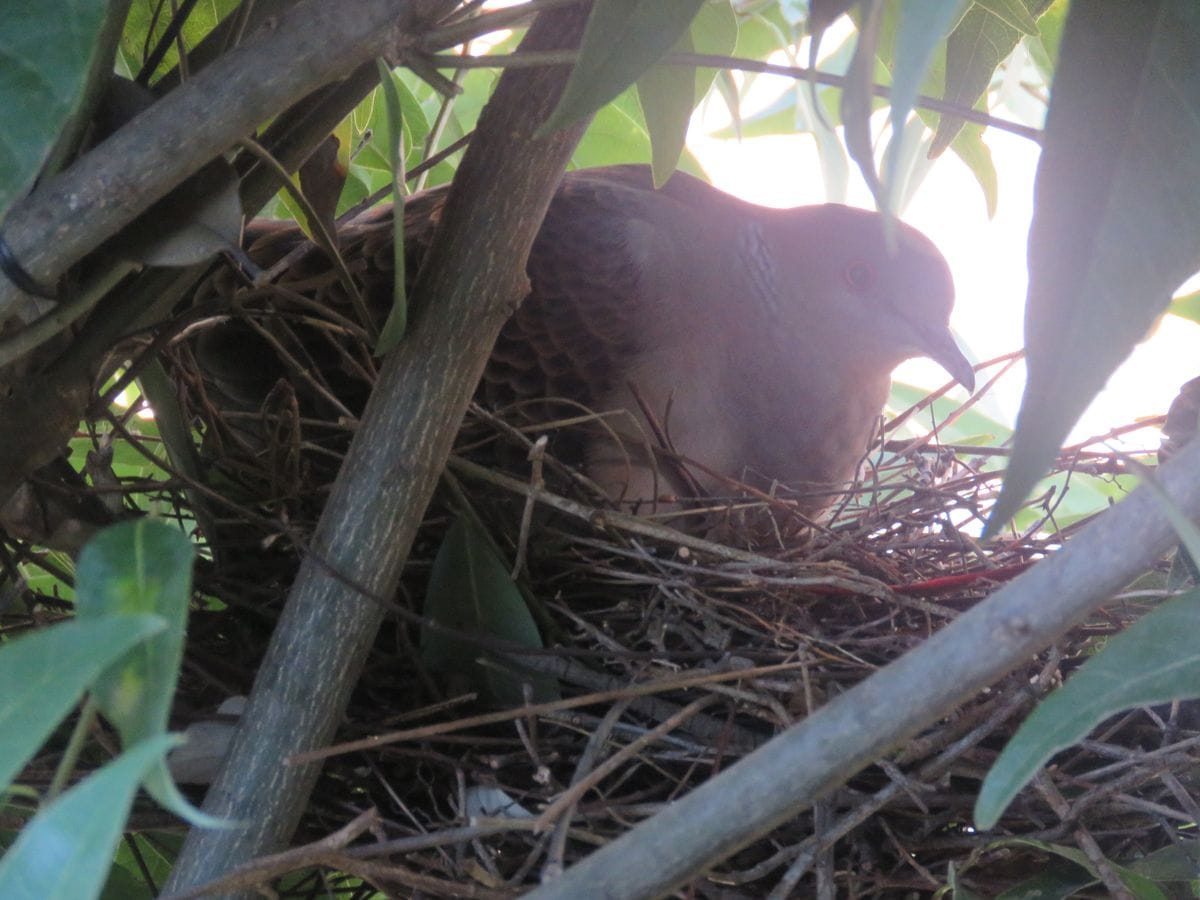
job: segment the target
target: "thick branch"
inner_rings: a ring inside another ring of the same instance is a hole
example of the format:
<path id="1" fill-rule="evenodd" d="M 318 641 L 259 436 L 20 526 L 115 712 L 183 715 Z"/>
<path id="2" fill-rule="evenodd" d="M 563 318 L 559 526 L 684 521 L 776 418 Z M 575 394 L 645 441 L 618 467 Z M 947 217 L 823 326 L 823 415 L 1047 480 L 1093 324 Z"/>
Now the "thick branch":
<path id="1" fill-rule="evenodd" d="M 586 896 L 659 897 L 784 822 L 925 727 L 950 713 L 980 690 L 1021 665 L 1149 567 L 1176 539 L 1155 497 L 1144 487 L 1092 523 L 1067 545 L 923 643 L 707 783 L 567 871 L 562 878 L 528 896 L 540 900 Z M 1162 484 L 1178 506 L 1192 518 L 1200 513 L 1200 441 L 1195 441 L 1159 471 Z"/>
<path id="2" fill-rule="evenodd" d="M 139 215 L 195 171 L 293 102 L 399 44 L 402 33 L 398 23 L 413 4 L 408 0 L 349 0 L 338 4 L 306 0 L 269 28 L 265 28 L 123 127 L 70 168 L 51 179 L 11 210 L 5 220 L 5 237 L 16 258 L 37 281 L 52 284 L 78 260 Z M 28 313 L 25 296 L 6 279 L 0 279 L 0 322 L 17 312 Z"/>
<path id="3" fill-rule="evenodd" d="M 250 822 L 246 830 L 192 831 L 172 874 L 171 889 L 207 880 L 258 854 L 279 849 L 290 838 L 318 774 L 318 765 L 288 767 L 282 761 L 293 753 L 326 745 L 333 735 L 383 615 L 383 599 L 391 595 L 466 408 L 501 325 L 527 289 L 523 265 L 550 199 L 583 126 L 540 139 L 532 137 L 557 101 L 567 71 L 557 68 L 505 73 L 480 119 L 476 135 L 456 177 L 439 228 L 414 287 L 413 309 L 432 311 L 415 319 L 411 332 L 387 359 L 269 647 L 229 757 L 205 802 L 208 812 Z M 541 15 L 523 42 L 536 50 L 578 45 L 585 9 L 569 9 Z"/>

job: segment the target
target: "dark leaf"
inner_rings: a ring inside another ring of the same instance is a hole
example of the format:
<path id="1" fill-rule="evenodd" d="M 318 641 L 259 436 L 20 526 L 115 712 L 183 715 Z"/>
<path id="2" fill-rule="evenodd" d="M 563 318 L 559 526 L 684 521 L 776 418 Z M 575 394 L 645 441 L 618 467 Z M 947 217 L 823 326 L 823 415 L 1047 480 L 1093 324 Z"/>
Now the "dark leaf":
<path id="1" fill-rule="evenodd" d="M 402 339 L 407 326 L 407 301 L 405 287 L 404 218 L 403 214 L 404 188 L 403 107 L 397 79 L 383 60 L 377 60 L 380 77 L 380 86 L 386 112 L 386 140 L 388 169 L 392 183 L 392 194 L 396 209 L 393 218 L 393 292 L 391 308 L 376 343 L 375 354 L 382 357 Z"/>
<path id="2" fill-rule="evenodd" d="M 110 5 L 106 0 L 69 0 L 55 4 L 0 3 L 0 106 L 3 110 L 4 127 L 0 129 L 0 221 L 8 207 L 29 188 L 82 99 Z"/>
<path id="3" fill-rule="evenodd" d="M 523 597 L 484 535 L 464 517 L 451 525 L 435 558 L 426 597 L 424 615 L 433 621 L 455 631 L 480 637 L 481 642 L 500 641 L 531 648 L 543 647 L 541 638 Z M 554 699 L 558 694 L 554 679 L 512 673 L 501 665 L 480 661 L 489 654 L 484 646 L 438 629 L 422 626 L 420 640 L 423 663 L 459 688 L 472 687 L 494 705 L 512 706 L 524 703 L 524 682 L 530 684 L 534 701 Z"/>
<path id="4" fill-rule="evenodd" d="M 1200 696 L 1200 646 L 1194 638 L 1200 631 L 1200 592 L 1194 591 L 1163 604 L 1108 641 L 1106 646 L 1088 661 L 1060 689 L 1044 699 L 1015 734 L 986 777 L 975 806 L 975 822 L 980 829 L 992 828 L 1013 798 L 1055 752 L 1078 742 L 1105 718 L 1130 707 Z"/>
<path id="5" fill-rule="evenodd" d="M 1059 71 L 1054 86 L 1037 182 L 1029 254 L 1030 280 L 1026 313 L 1028 380 L 1019 416 L 1014 450 L 1001 495 L 987 527 L 991 534 L 1011 518 L 1089 402 L 1166 307 L 1173 291 L 1200 266 L 1200 154 L 1193 152 L 1200 142 L 1200 6 L 1191 0 L 1175 0 L 1130 4 L 1116 0 L 1072 4 L 1065 30 Z"/>
<path id="6" fill-rule="evenodd" d="M 113 239 L 110 246 L 123 258 L 155 266 L 187 266 L 202 262 L 221 251 L 238 245 L 241 230 L 242 212 L 236 171 L 224 158 L 218 157 L 154 205 Z"/>
<path id="7" fill-rule="evenodd" d="M 1023 35 L 1015 26 L 977 5 L 967 12 L 947 40 L 944 100 L 966 107 L 974 107 L 988 89 L 996 69 L 1012 52 Z M 940 119 L 930 151 L 932 158 L 940 155 L 952 142 L 966 122 L 957 116 L 945 115 Z M 1052 0 L 1024 0 L 1023 9 L 1031 22 L 1048 8 Z M 1012 0 L 1019 5 L 1021 0 Z"/>
<path id="8" fill-rule="evenodd" d="M 692 113 L 698 101 L 704 97 L 716 73 L 714 69 L 667 65 L 655 65 L 637 81 L 637 92 L 649 133 L 652 147 L 652 166 L 655 184 L 661 186 L 675 170 L 683 150 Z M 715 55 L 726 55 L 733 51 L 737 38 L 737 28 L 730 8 L 723 4 L 718 6 L 706 5 L 697 14 L 688 32 L 684 33 L 671 49 L 672 53 L 698 52 Z"/>
<path id="9" fill-rule="evenodd" d="M 336 233 L 335 217 L 337 204 L 348 172 L 339 160 L 339 140 L 333 134 L 326 138 L 300 167 L 298 173 L 300 187 L 307 198 L 312 209 L 330 234 Z"/>
<path id="10" fill-rule="evenodd" d="M 665 53 L 685 33 L 704 0 L 597 0 L 592 9 L 582 41 L 579 60 L 571 74 L 558 105 L 542 128 L 543 132 L 551 131 L 594 113 L 630 86 Z"/>

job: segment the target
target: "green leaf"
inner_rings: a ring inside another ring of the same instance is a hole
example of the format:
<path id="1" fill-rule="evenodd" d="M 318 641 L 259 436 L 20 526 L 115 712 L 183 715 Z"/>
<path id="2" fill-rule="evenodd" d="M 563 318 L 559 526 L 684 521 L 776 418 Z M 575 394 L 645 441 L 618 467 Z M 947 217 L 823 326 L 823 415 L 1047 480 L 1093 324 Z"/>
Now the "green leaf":
<path id="1" fill-rule="evenodd" d="M 1035 36 L 1039 33 L 1037 28 L 1036 15 L 1032 10 L 1027 8 L 1028 0 L 1024 3 L 1020 0 L 974 0 L 974 6 L 978 9 L 989 13 L 1011 28 L 1016 30 L 1025 35 Z M 1048 6 L 1049 0 L 1036 0 L 1036 2 L 1043 2 Z"/>
<path id="2" fill-rule="evenodd" d="M 1085 853 L 1079 849 L 1028 838 L 1016 838 L 996 842 L 991 848 L 1016 847 L 1024 848 L 1030 847 L 1049 855 L 1056 856 L 1087 873 L 1087 880 L 1080 888 L 1100 882 L 1095 866 Z M 1013 900 L 1020 898 L 1035 898 L 1042 900 L 1050 898 L 1075 896 L 1074 892 L 1063 893 L 1071 883 L 1069 870 L 1060 869 L 1060 878 L 1027 882 L 1028 890 L 1024 892 L 1013 889 L 999 896 Z M 1110 860 L 1108 866 L 1121 880 L 1126 888 L 1139 900 L 1166 900 L 1166 896 L 1152 881 L 1130 868 Z"/>
<path id="3" fill-rule="evenodd" d="M 81 552 L 77 572 L 77 617 L 82 623 L 121 613 L 154 613 L 168 622 L 164 632 L 134 647 L 98 676 L 93 693 L 99 710 L 117 730 L 125 747 L 165 734 L 181 660 L 191 588 L 191 569 L 195 549 L 179 529 L 148 517 L 108 527 L 93 538 Z M 231 823 L 199 813 L 178 791 L 161 760 L 146 776 L 145 789 L 164 807 L 198 826 L 221 827 Z"/>
<path id="4" fill-rule="evenodd" d="M 118 846 L 108 880 L 101 895 L 101 900 L 153 900 L 158 894 L 152 887 L 165 883 L 182 847 L 184 834 L 159 831 L 147 835 L 139 833 L 127 834 Z"/>
<path id="5" fill-rule="evenodd" d="M 0 794 L 4 791 L 57 726 L 77 704 L 87 688 L 105 668 L 139 642 L 165 629 L 166 623 L 157 615 L 107 615 L 87 622 L 73 621 L 53 626 L 6 642 L 0 648 L 0 685 L 21 685 L 20 690 L 6 690 L 0 693 Z"/>
<path id="6" fill-rule="evenodd" d="M 631 161 L 650 161 L 652 151 L 648 133 L 643 123 L 636 98 L 631 91 L 600 110 L 592 120 L 584 136 L 573 155 L 571 165 L 576 168 L 599 166 Z"/>
<path id="7" fill-rule="evenodd" d="M 911 0 L 903 5 L 896 36 L 892 84 L 890 92 L 892 136 L 888 146 L 894 151 L 903 137 L 904 126 L 915 102 L 935 49 L 960 19 L 965 3 L 942 0 Z M 889 155 L 890 162 L 884 180 L 890 191 L 896 183 L 898 154 L 892 151 Z"/>
<path id="8" fill-rule="evenodd" d="M 396 346 L 404 336 L 407 322 L 407 301 L 405 293 L 404 219 L 403 212 L 404 194 L 403 111 L 398 82 L 387 64 L 381 58 L 377 61 L 386 117 L 386 140 L 388 169 L 391 175 L 395 211 L 393 217 L 393 265 L 394 269 L 392 305 L 376 344 L 375 355 L 381 357 Z"/>
<path id="9" fill-rule="evenodd" d="M 1176 0 L 1129 4 L 1116 0 L 1072 4 L 1063 40 L 1062 57 L 1053 89 L 1036 185 L 1036 203 L 1029 244 L 1030 279 L 1026 312 L 1027 378 L 1011 463 L 986 533 L 994 534 L 1015 512 L 1093 396 L 1166 307 L 1172 292 L 1200 266 L 1200 154 L 1180 151 L 1200 143 L 1200 3 Z"/>
<path id="10" fill-rule="evenodd" d="M 1200 845 L 1193 841 L 1172 844 L 1128 864 L 1128 868 L 1157 882 L 1185 882 L 1194 880 L 1200 870 Z"/>
<path id="11" fill-rule="evenodd" d="M 715 69 L 686 66 L 657 65 L 650 68 L 637 82 L 637 93 L 651 140 L 653 177 L 656 187 L 664 184 L 676 168 L 684 148 L 692 113 L 700 99 L 704 97 L 716 74 Z M 737 29 L 731 8 L 725 4 L 717 6 L 709 4 L 701 8 L 688 31 L 683 34 L 669 52 L 674 53 L 697 52 L 724 56 L 733 50 L 737 39 Z"/>
<path id="12" fill-rule="evenodd" d="M 1054 0 L 1038 21 L 1040 36 L 1036 39 L 1031 39 L 1028 45 L 1031 51 L 1031 57 L 1036 63 L 1043 78 L 1050 84 L 1057 69 L 1062 36 L 1070 0 Z"/>
<path id="13" fill-rule="evenodd" d="M 996 896 L 995 900 L 1057 900 L 1067 900 L 1077 896 L 1081 890 L 1097 883 L 1099 879 L 1085 868 L 1065 861 L 1059 861 L 1040 866 L 1038 871 L 1031 877 L 1014 885 Z"/>
<path id="14" fill-rule="evenodd" d="M 954 444 L 970 442 L 983 437 L 985 445 L 996 446 L 1003 445 L 1012 432 L 1006 425 L 983 412 L 979 406 L 974 406 L 958 417 L 954 423 L 940 431 L 941 442 Z M 893 382 L 888 406 L 892 409 L 902 411 L 925 400 L 929 392 L 924 389 L 900 382 Z M 941 422 L 956 412 L 960 404 L 953 399 L 942 397 L 932 403 L 932 422 Z M 923 410 L 918 419 L 923 428 L 931 425 L 931 413 Z"/>
<path id="15" fill-rule="evenodd" d="M 57 139 L 81 103 L 110 6 L 106 0 L 65 0 L 50 4 L 9 2 L 0 4 L 0 106 L 3 110 L 4 126 L 0 131 L 0 222 L 11 204 L 28 190 L 56 143 Z"/>
<path id="16" fill-rule="evenodd" d="M 159 0 L 132 0 L 121 40 L 121 46 L 124 66 L 134 75 L 138 73 L 149 51 L 153 49 L 171 21 L 170 6 L 165 7 Z M 208 0 L 193 6 L 182 28 L 180 39 L 187 48 L 195 47 L 222 19 L 238 6 L 241 0 Z M 154 73 L 156 78 L 178 66 L 177 46 L 173 43 Z"/>
<path id="17" fill-rule="evenodd" d="M 712 55 L 728 55 L 733 53 L 739 42 L 739 31 L 736 17 L 728 2 L 703 4 L 691 22 L 688 33 L 695 52 Z M 716 76 L 718 70 L 711 67 L 698 67 L 696 71 L 696 96 L 698 100 L 704 97 Z"/>
<path id="18" fill-rule="evenodd" d="M 944 100 L 966 107 L 975 107 L 988 89 L 996 69 L 1012 52 L 1021 38 L 1021 32 L 1012 22 L 977 3 L 964 16 L 947 40 Z M 940 119 L 930 152 L 936 158 L 951 144 L 966 122 L 957 116 L 945 115 Z M 1020 10 L 1033 28 L 1028 34 L 1037 34 L 1035 18 L 1043 13 L 1052 0 L 1007 0 L 1003 5 Z"/>
<path id="19" fill-rule="evenodd" d="M 773 3 L 766 9 L 744 16 L 737 16 L 737 38 L 735 52 L 740 57 L 752 59 L 765 59 L 773 53 L 799 41 L 801 34 L 797 33 L 782 15 L 779 6 Z"/>
<path id="20" fill-rule="evenodd" d="M 1054 753 L 1077 742 L 1108 716 L 1131 707 L 1200 696 L 1200 646 L 1195 639 L 1200 630 L 1200 591 L 1193 591 L 1166 602 L 1111 639 L 1059 689 L 1045 699 L 1024 722 L 987 775 L 974 808 L 977 828 L 991 829 L 1016 794 Z"/>
<path id="21" fill-rule="evenodd" d="M 651 68 L 638 80 L 636 87 L 651 141 L 653 181 L 656 187 L 663 185 L 674 171 L 684 147 L 692 111 L 696 105 L 695 70 L 690 67 L 659 65 Z M 690 35 L 685 33 L 672 48 L 672 52 L 693 52 Z"/>
<path id="22" fill-rule="evenodd" d="M 180 739 L 172 735 L 160 735 L 133 745 L 114 760 L 65 793 L 36 816 L 22 831 L 0 862 L 0 895 L 11 900 L 41 900 L 45 898 L 69 898 L 87 900 L 100 894 L 138 785 L 146 775 Z"/>
<path id="23" fill-rule="evenodd" d="M 994 218 L 998 205 L 998 174 L 989 148 L 982 139 L 983 126 L 973 123 L 966 123 L 953 140 L 951 147 L 968 168 L 983 192 L 988 219 Z M 929 155 L 934 155 L 932 148 Z"/>
<path id="24" fill-rule="evenodd" d="M 1200 324 L 1200 290 L 1171 300 L 1168 313 L 1191 321 Z"/>
<path id="25" fill-rule="evenodd" d="M 434 561 L 425 602 L 425 616 L 438 624 L 485 640 L 498 639 L 523 647 L 542 648 L 541 638 L 523 597 L 484 535 L 464 517 L 450 527 Z M 524 702 L 523 682 L 530 682 L 535 702 L 558 698 L 558 690 L 553 678 L 518 675 L 499 667 L 478 662 L 488 654 L 484 647 L 438 629 L 422 626 L 420 638 L 421 658 L 430 669 L 452 680 L 462 680 L 476 689 L 493 705 L 516 706 Z"/>
<path id="26" fill-rule="evenodd" d="M 580 57 L 569 78 L 560 101 L 540 131 L 546 133 L 591 115 L 620 94 L 653 65 L 686 31 L 704 0 L 595 0 L 581 43 Z"/>
<path id="27" fill-rule="evenodd" d="M 872 89 L 876 55 L 879 51 L 884 17 L 880 0 L 862 0 L 862 14 L 857 20 L 858 30 L 854 53 L 846 73 L 846 86 L 841 95 L 841 117 L 844 127 L 844 137 L 848 153 L 859 169 L 878 205 L 884 207 L 884 192 L 876 172 L 874 150 L 870 127 L 870 121 L 874 102 Z"/>
<path id="28" fill-rule="evenodd" d="M 996 841 L 992 847 L 1030 847 L 1063 859 L 1088 872 L 1091 877 L 1090 884 L 1098 883 L 1100 879 L 1092 860 L 1087 858 L 1087 854 L 1075 847 L 1070 847 L 1030 838 L 1015 838 L 1008 840 Z M 1137 872 L 1110 859 L 1109 867 L 1138 900 L 1166 900 L 1166 895 L 1149 880 Z M 1041 893 L 1027 893 L 1014 895 L 1045 900 L 1045 896 L 1055 896 L 1055 894 L 1045 895 Z M 1013 892 L 1006 892 L 1002 896 L 1010 896 Z"/>

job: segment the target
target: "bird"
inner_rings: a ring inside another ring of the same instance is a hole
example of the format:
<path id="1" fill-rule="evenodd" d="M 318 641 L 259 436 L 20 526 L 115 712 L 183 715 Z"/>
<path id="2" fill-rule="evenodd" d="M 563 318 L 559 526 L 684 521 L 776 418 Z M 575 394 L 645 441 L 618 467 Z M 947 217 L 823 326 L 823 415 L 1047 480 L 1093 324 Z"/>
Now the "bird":
<path id="1" fill-rule="evenodd" d="M 567 171 L 551 202 L 527 260 L 528 292 L 500 332 L 476 395 L 491 408 L 519 408 L 527 419 L 550 421 L 586 408 L 601 417 L 602 425 L 563 438 L 553 446 L 558 457 L 578 465 L 612 501 L 641 512 L 692 494 L 728 497 L 741 489 L 790 491 L 799 512 L 816 516 L 853 479 L 874 435 L 896 366 L 910 358 L 929 356 L 970 392 L 975 373 L 948 328 L 955 290 L 947 262 L 929 238 L 900 221 L 889 231 L 882 214 L 832 203 L 775 210 L 741 200 L 680 171 L 657 188 L 648 165 L 622 165 Z M 381 205 L 339 229 L 340 249 L 370 306 L 381 322 L 392 300 L 392 207 Z M 228 323 L 203 334 L 197 358 L 226 393 L 253 405 L 279 373 L 244 372 L 244 362 L 262 360 L 255 335 Z M 406 273 L 410 283 L 431 240 L 447 193 L 441 187 L 415 194 L 404 201 Z M 264 265 L 294 251 L 305 239 L 295 227 L 277 224 L 248 229 L 250 256 Z M 315 251 L 287 275 L 329 308 L 350 308 L 337 279 L 314 277 L 325 262 Z"/>

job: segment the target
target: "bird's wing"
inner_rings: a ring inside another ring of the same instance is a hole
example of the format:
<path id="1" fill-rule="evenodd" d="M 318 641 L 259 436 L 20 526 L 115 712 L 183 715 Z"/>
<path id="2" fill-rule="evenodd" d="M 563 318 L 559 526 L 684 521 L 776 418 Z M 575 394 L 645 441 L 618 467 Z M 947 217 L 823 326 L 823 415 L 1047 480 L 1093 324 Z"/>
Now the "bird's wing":
<path id="1" fill-rule="evenodd" d="M 526 265 L 531 290 L 501 331 L 481 384 L 480 395 L 489 405 L 498 406 L 548 397 L 563 397 L 591 407 L 611 393 L 647 342 L 653 339 L 655 315 L 675 279 L 675 245 L 669 227 L 670 211 L 662 207 L 682 207 L 669 197 L 655 193 L 645 167 L 614 167 L 569 173 L 550 204 Z M 427 248 L 446 196 L 440 189 L 412 197 L 405 205 L 406 254 L 410 281 Z"/>
<path id="2" fill-rule="evenodd" d="M 623 378 L 663 321 L 663 311 L 673 308 L 668 296 L 678 282 L 678 228 L 704 212 L 716 191 L 690 176 L 675 176 L 662 191 L 654 191 L 647 166 L 619 166 L 568 173 L 550 205 L 527 264 L 531 291 L 502 330 L 480 386 L 480 398 L 494 407 L 549 397 L 562 397 L 591 407 L 623 385 Z M 324 253 L 314 248 L 300 254 L 306 239 L 293 224 L 254 222 L 247 227 L 246 243 L 250 257 L 266 269 L 293 251 L 300 255 L 278 283 L 293 286 L 330 311 L 352 319 L 352 308 Z M 339 230 L 339 250 L 360 284 L 378 327 L 392 305 L 392 207 L 382 206 L 366 212 Z M 446 188 L 436 188 L 407 198 L 404 209 L 407 287 L 411 288 L 445 205 Z M 530 416 L 543 418 L 548 410 L 529 409 Z"/>

